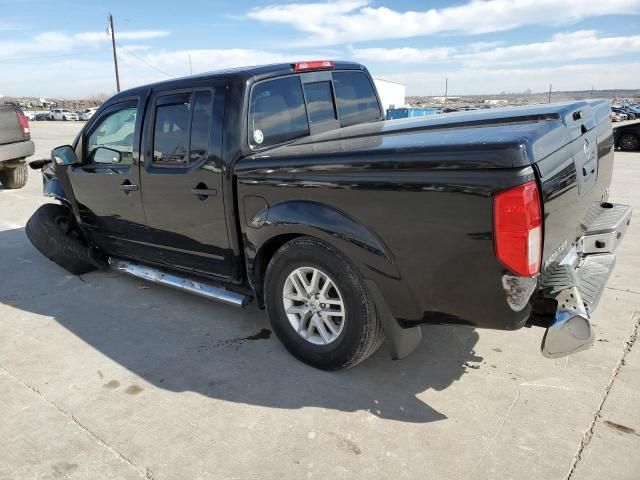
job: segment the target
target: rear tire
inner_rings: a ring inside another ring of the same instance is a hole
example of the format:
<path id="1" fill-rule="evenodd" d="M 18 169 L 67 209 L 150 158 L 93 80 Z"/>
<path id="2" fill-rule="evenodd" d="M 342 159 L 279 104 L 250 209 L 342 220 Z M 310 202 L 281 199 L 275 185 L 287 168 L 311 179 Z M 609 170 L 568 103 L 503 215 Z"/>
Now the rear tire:
<path id="1" fill-rule="evenodd" d="M 80 275 L 97 269 L 98 263 L 92 256 L 90 248 L 83 241 L 79 231 L 75 228 L 69 228 L 70 212 L 68 208 L 58 204 L 44 204 L 35 211 L 28 221 L 25 230 L 27 236 L 31 242 L 42 254 L 61 267 L 75 275 Z"/>
<path id="2" fill-rule="evenodd" d="M 299 237 L 282 246 L 274 255 L 268 266 L 265 278 L 265 302 L 272 329 L 290 353 L 303 362 L 322 370 L 341 370 L 355 366 L 375 352 L 384 341 L 384 333 L 371 296 L 360 274 L 344 255 L 327 243 L 311 237 Z M 296 272 L 302 272 L 306 284 L 298 283 L 298 289 L 292 287 Z M 342 312 L 341 317 L 326 313 L 335 308 Z M 328 289 L 322 289 L 328 282 L 332 284 Z M 307 298 L 298 292 L 308 292 Z M 320 298 L 314 291 L 320 291 Z M 319 280 L 313 281 L 315 274 Z M 305 313 L 297 313 L 301 308 Z"/>
<path id="3" fill-rule="evenodd" d="M 633 134 L 625 134 L 620 137 L 618 144 L 622 151 L 636 151 L 640 150 L 640 137 Z"/>
<path id="4" fill-rule="evenodd" d="M 14 168 L 5 168 L 0 171 L 0 182 L 5 188 L 10 189 L 18 189 L 23 187 L 26 185 L 28 177 L 28 169 L 26 164 L 23 163 Z"/>

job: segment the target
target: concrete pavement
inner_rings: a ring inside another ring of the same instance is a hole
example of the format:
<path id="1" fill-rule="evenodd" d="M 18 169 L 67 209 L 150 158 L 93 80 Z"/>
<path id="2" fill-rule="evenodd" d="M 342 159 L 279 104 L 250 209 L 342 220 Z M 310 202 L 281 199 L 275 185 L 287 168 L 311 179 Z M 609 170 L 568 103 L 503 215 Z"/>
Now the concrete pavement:
<path id="1" fill-rule="evenodd" d="M 94 273 L 74 278 L 39 254 L 26 239 L 23 226 L 31 213 L 43 202 L 39 174 L 33 171 L 26 188 L 0 191 L 0 479 L 92 478 L 219 479 L 317 478 L 372 479 L 619 479 L 640 477 L 639 355 L 636 340 L 640 308 L 640 230 L 634 220 L 618 252 L 618 264 L 594 317 L 597 340 L 593 349 L 563 359 L 549 360 L 539 355 L 540 329 L 500 332 L 447 327 L 425 327 L 423 343 L 413 355 L 402 361 L 390 361 L 385 347 L 357 368 L 339 373 L 320 372 L 294 360 L 276 339 L 262 331 L 269 328 L 265 313 L 252 307 L 243 311 L 112 273 Z M 640 206 L 640 154 L 617 153 L 611 200 Z M 32 130 L 37 146 L 36 158 L 47 155 L 51 146 L 71 142 L 79 123 L 33 123 Z"/>

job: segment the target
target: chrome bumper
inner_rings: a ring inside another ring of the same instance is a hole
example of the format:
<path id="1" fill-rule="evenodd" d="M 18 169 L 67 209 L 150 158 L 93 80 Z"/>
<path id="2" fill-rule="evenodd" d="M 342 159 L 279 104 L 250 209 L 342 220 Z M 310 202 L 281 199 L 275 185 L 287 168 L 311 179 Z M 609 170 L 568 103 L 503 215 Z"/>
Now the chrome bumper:
<path id="1" fill-rule="evenodd" d="M 547 267 L 541 278 L 541 287 L 546 300 L 555 302 L 555 314 L 542 339 L 541 351 L 544 356 L 550 358 L 557 358 L 588 349 L 594 343 L 594 334 L 590 321 L 590 315 L 596 307 L 615 264 L 615 251 L 627 230 L 632 214 L 631 206 L 604 203 L 594 205 L 588 212 L 581 226 L 584 233 L 564 259 Z"/>

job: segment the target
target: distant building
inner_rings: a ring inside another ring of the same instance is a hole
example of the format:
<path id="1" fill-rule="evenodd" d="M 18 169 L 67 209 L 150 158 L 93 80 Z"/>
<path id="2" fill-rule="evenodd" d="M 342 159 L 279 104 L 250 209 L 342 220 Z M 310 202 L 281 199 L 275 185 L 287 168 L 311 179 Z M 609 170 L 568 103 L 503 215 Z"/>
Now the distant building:
<path id="1" fill-rule="evenodd" d="M 390 81 L 378 78 L 373 79 L 386 115 L 387 110 L 391 108 L 396 108 L 403 107 L 405 103 L 406 88 L 404 84 Z"/>

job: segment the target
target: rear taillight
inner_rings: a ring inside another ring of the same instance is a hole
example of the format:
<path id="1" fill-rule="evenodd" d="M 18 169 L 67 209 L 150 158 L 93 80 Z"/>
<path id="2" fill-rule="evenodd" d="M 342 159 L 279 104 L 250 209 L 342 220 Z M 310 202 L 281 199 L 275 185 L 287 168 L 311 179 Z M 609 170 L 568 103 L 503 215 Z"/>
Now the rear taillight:
<path id="1" fill-rule="evenodd" d="M 293 64 L 294 71 L 299 72 L 299 71 L 318 70 L 332 69 L 335 68 L 334 61 L 316 61 L 300 62 Z"/>
<path id="2" fill-rule="evenodd" d="M 495 195 L 493 208 L 494 220 L 494 241 L 496 254 L 499 260 L 508 268 L 520 276 L 532 276 L 538 273 L 540 269 L 542 246 L 542 226 L 541 203 L 539 191 L 535 180 L 522 185 L 506 190 Z"/>
<path id="3" fill-rule="evenodd" d="M 30 138 L 30 130 L 28 121 L 26 117 L 23 112 L 18 110 L 16 113 L 19 121 L 23 136 L 24 140 L 29 140 Z"/>

